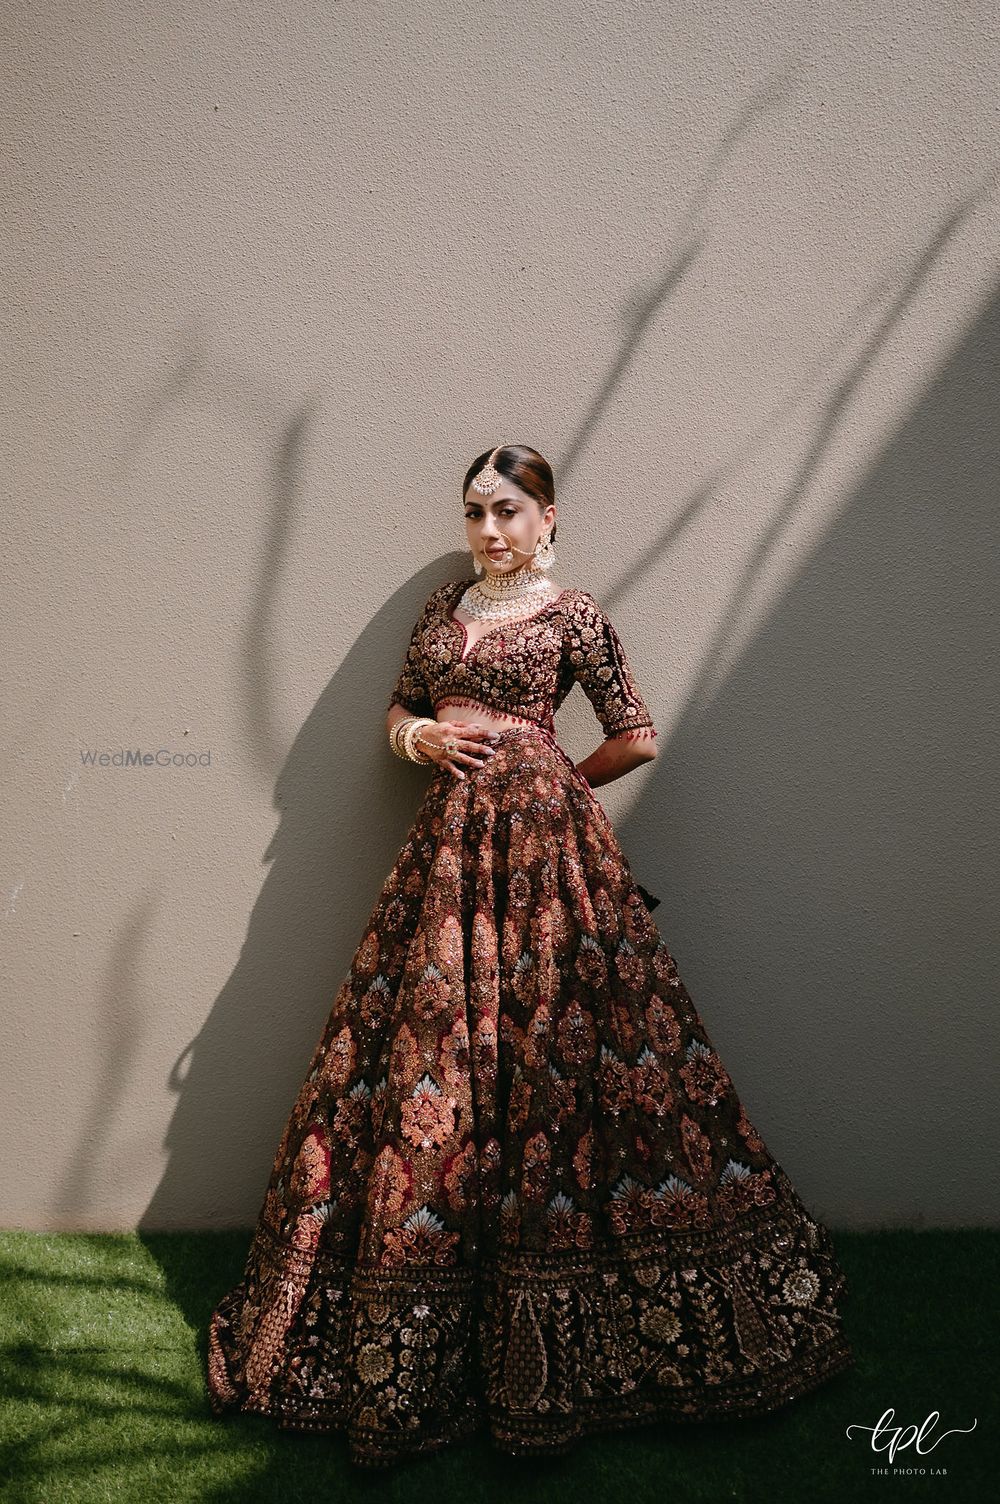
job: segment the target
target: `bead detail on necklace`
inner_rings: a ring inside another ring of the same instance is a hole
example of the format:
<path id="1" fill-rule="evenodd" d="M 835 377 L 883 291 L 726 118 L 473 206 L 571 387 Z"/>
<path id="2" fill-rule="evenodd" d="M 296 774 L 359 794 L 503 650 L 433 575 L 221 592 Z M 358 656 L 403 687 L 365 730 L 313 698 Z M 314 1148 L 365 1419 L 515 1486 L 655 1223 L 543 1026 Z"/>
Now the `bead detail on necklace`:
<path id="1" fill-rule="evenodd" d="M 558 597 L 561 592 L 548 577 L 534 570 L 520 569 L 506 576 L 488 576 L 471 584 L 461 597 L 457 608 L 478 620 L 491 621 L 515 620 L 532 615 L 545 603 Z"/>

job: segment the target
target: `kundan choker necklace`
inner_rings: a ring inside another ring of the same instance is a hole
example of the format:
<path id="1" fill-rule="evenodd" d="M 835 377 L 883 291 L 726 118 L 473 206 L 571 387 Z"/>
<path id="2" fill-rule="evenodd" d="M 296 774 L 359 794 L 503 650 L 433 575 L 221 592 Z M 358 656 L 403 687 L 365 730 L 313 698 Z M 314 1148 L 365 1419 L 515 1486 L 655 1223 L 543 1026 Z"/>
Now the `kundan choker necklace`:
<path id="1" fill-rule="evenodd" d="M 523 566 L 517 570 L 503 575 L 488 575 L 470 585 L 459 599 L 459 608 L 477 619 L 494 621 L 521 618 L 535 613 L 547 600 L 554 599 L 561 593 L 545 575 L 536 570 Z"/>

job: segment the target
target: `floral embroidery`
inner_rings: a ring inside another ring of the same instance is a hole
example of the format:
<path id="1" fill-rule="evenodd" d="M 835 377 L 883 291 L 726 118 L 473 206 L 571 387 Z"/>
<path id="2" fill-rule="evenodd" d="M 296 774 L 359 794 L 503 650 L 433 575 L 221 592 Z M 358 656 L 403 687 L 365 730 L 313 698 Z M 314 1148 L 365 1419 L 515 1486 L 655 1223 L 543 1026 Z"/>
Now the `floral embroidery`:
<path id="1" fill-rule="evenodd" d="M 419 1149 L 426 1149 L 446 1143 L 454 1128 L 456 1103 L 454 1097 L 445 1097 L 438 1085 L 426 1074 L 414 1089 L 411 1099 L 402 1105 L 402 1131 L 404 1136 Z"/>
<path id="2" fill-rule="evenodd" d="M 687 1049 L 688 1061 L 678 1072 L 685 1085 L 689 1097 L 692 1102 L 714 1106 L 732 1085 L 730 1078 L 716 1052 L 700 1040 L 692 1039 Z"/>
<path id="3" fill-rule="evenodd" d="M 615 1426 L 765 1413 L 853 1363 L 838 1315 L 846 1284 L 826 1230 L 809 1215 L 748 1116 L 647 909 L 607 817 L 543 724 L 561 694 L 579 681 L 614 734 L 644 717 L 626 665 L 596 603 L 571 591 L 537 619 L 483 638 L 460 670 L 455 627 L 444 621 L 450 586 L 427 615 L 406 669 L 414 699 L 460 688 L 527 719 L 500 734 L 493 758 L 462 781 L 436 769 L 335 998 L 279 1142 L 241 1282 L 221 1300 L 210 1318 L 207 1377 L 212 1413 L 240 1409 L 273 1416 L 284 1428 L 345 1431 L 353 1461 L 373 1468 L 440 1447 L 485 1425 L 499 1447 L 520 1454 L 563 1451 L 574 1437 Z"/>
<path id="4" fill-rule="evenodd" d="M 458 654 L 459 624 L 451 614 L 472 580 L 449 581 L 431 593 L 415 623 L 387 709 L 396 704 L 415 714 L 434 717 L 436 707 L 446 702 L 481 706 L 525 723 L 554 731 L 554 715 L 576 682 L 581 685 L 601 723 L 605 736 L 631 738 L 657 735 L 652 718 L 640 692 L 618 632 L 596 600 L 583 589 L 569 588 L 528 618 L 492 627 L 479 637 L 465 659 Z"/>
<path id="5" fill-rule="evenodd" d="M 304 1137 L 294 1162 L 289 1186 L 290 1196 L 299 1202 L 321 1196 L 329 1190 L 330 1150 L 323 1131 L 319 1125 L 314 1125 Z"/>
<path id="6" fill-rule="evenodd" d="M 561 1018 L 558 1030 L 558 1043 L 562 1058 L 570 1068 L 587 1066 L 594 1057 L 597 1043 L 597 1033 L 593 1018 L 589 1011 L 582 1007 L 578 999 L 573 999 Z"/>

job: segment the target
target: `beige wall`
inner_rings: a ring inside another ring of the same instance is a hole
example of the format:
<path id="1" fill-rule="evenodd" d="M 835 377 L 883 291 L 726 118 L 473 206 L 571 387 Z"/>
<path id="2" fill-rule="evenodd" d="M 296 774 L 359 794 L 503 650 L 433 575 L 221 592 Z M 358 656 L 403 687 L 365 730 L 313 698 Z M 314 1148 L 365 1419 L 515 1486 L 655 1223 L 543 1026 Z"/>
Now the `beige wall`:
<path id="1" fill-rule="evenodd" d="M 36 1229 L 225 1226 L 254 1220 L 283 1123 L 371 907 L 411 821 L 427 775 L 387 750 L 382 717 L 416 610 L 434 584 L 466 572 L 458 481 L 475 452 L 505 438 L 536 443 L 558 474 L 558 580 L 591 589 L 617 622 L 660 728 L 660 759 L 601 793 L 638 878 L 663 899 L 655 917 L 752 1117 L 817 1214 L 850 1225 L 996 1222 L 997 808 L 997 12 L 994 4 L 589 4 L 127 4 L 15 3 L 1 19 L 4 583 L 2 1223 Z M 578 689 L 559 718 L 562 744 L 582 758 L 600 731 Z M 192 767 L 87 766 L 86 754 L 125 748 L 192 756 Z"/>

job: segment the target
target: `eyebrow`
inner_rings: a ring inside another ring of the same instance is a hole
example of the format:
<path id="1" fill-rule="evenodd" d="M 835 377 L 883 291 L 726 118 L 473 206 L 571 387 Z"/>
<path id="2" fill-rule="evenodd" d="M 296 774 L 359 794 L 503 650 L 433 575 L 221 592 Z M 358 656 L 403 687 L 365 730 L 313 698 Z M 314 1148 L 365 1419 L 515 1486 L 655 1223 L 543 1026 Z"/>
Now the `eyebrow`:
<path id="1" fill-rule="evenodd" d="M 497 507 L 508 505 L 519 506 L 523 504 L 519 499 L 507 497 L 487 504 L 485 505 Z M 476 501 L 469 499 L 464 502 L 464 506 L 484 506 L 482 502 Z"/>

